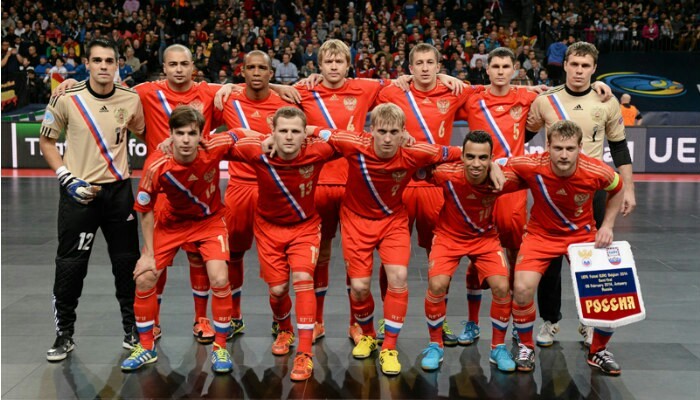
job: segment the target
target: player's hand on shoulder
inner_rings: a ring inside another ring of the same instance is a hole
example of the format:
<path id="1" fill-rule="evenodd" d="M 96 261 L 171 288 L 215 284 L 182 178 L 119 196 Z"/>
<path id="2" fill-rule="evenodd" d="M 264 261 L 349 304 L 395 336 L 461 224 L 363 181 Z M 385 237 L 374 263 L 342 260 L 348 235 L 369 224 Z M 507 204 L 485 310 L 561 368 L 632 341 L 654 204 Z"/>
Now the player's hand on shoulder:
<path id="1" fill-rule="evenodd" d="M 596 234 L 595 241 L 595 248 L 606 248 L 612 243 L 613 239 L 613 233 L 612 229 L 606 226 L 601 226 L 598 230 Z"/>
<path id="2" fill-rule="evenodd" d="M 279 96 L 284 100 L 290 103 L 297 104 L 301 103 L 301 95 L 295 87 L 286 85 L 279 85 L 278 92 Z"/>
<path id="3" fill-rule="evenodd" d="M 323 75 L 316 73 L 312 73 L 306 78 L 304 78 L 297 82 L 298 85 L 302 85 L 306 87 L 306 89 L 310 90 L 312 89 L 323 81 Z"/>
<path id="4" fill-rule="evenodd" d="M 492 161 L 489 170 L 489 178 L 491 181 L 494 192 L 500 192 L 503 188 L 507 180 L 503 172 L 498 164 Z"/>
<path id="5" fill-rule="evenodd" d="M 601 81 L 597 81 L 591 85 L 592 89 L 597 93 L 599 97 L 602 102 L 606 102 L 612 98 L 613 94 L 610 86 Z"/>
<path id="6" fill-rule="evenodd" d="M 157 146 L 157 150 L 161 151 L 162 152 L 166 155 L 171 155 L 173 154 L 172 145 L 172 138 L 167 138 Z"/>
<path id="7" fill-rule="evenodd" d="M 243 89 L 241 86 L 229 83 L 222 86 L 216 93 L 214 99 L 214 105 L 218 110 L 223 111 L 224 105 L 228 100 L 228 99 L 232 93 L 237 93 L 243 91 Z"/>
<path id="8" fill-rule="evenodd" d="M 410 83 L 413 79 L 412 75 L 402 75 L 391 81 L 394 86 L 396 86 L 402 90 L 402 91 L 407 92 L 410 90 Z"/>
<path id="9" fill-rule="evenodd" d="M 451 90 L 453 95 L 458 96 L 462 93 L 463 90 L 466 85 L 464 82 L 457 78 L 449 75 L 443 74 L 438 74 L 438 78 L 444 86 Z"/>
<path id="10" fill-rule="evenodd" d="M 65 94 L 67 90 L 69 90 L 75 86 L 75 85 L 80 82 L 74 79 L 70 78 L 65 80 L 56 87 L 52 92 L 52 97 L 54 96 L 63 95 Z"/>

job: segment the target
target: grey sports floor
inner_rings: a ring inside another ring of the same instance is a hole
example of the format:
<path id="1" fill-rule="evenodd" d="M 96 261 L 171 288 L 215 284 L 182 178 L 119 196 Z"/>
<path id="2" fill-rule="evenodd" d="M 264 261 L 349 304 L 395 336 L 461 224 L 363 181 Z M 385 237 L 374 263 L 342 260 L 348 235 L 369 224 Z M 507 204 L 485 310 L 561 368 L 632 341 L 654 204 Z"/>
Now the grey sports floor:
<path id="1" fill-rule="evenodd" d="M 700 183 L 637 182 L 638 208 L 632 216 L 617 221 L 616 240 L 628 240 L 633 245 L 647 311 L 647 320 L 618 329 L 609 347 L 624 368 L 621 377 L 606 377 L 586 365 L 567 268 L 564 277 L 564 299 L 562 329 L 553 348 L 538 349 L 535 373 L 503 374 L 489 364 L 490 324 L 489 320 L 490 294 L 485 292 L 481 312 L 482 338 L 474 346 L 447 348 L 441 370 L 429 374 L 420 369 L 421 352 L 429 339 L 423 312 L 423 297 L 426 287 L 427 261 L 423 250 L 414 245 L 409 274 L 410 298 L 408 316 L 399 340 L 402 375 L 390 379 L 381 374 L 376 355 L 365 361 L 355 360 L 350 355 L 352 347 L 346 336 L 348 305 L 339 247 L 336 241 L 331 267 L 331 282 L 326 302 L 326 336 L 314 346 L 314 376 L 307 383 L 293 383 L 288 379 L 293 357 L 276 357 L 271 354 L 270 313 L 265 286 L 259 278 L 256 251 L 248 252 L 245 259 L 245 281 L 242 306 L 247 329 L 228 344 L 234 360 L 234 373 L 217 377 L 210 371 L 209 348 L 195 343 L 191 333 L 193 305 L 185 259 L 180 255 L 170 271 L 162 308 L 163 339 L 158 343 L 159 361 L 134 373 L 122 374 L 118 364 L 129 354 L 121 348 L 122 333 L 105 243 L 101 236 L 96 241 L 78 313 L 75 339 L 77 347 L 64 362 L 47 363 L 45 353 L 55 339 L 50 302 L 56 245 L 57 182 L 50 178 L 2 178 L 2 373 L 1 395 L 3 399 L 210 398 L 476 398 L 693 399 L 700 397 Z M 448 323 L 456 331 L 467 314 L 463 265 L 453 281 L 448 308 Z M 381 303 L 375 282 L 376 315 L 380 318 Z"/>

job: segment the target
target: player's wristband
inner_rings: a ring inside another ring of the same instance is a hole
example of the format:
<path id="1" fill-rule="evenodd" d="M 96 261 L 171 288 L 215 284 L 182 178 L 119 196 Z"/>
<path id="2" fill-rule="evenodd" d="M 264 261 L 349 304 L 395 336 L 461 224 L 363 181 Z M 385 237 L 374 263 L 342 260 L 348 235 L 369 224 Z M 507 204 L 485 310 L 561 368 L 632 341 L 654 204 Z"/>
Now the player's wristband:
<path id="1" fill-rule="evenodd" d="M 60 166 L 55 172 L 56 176 L 60 179 L 61 176 L 66 174 L 67 172 L 68 174 L 70 173 L 66 167 L 64 166 Z"/>

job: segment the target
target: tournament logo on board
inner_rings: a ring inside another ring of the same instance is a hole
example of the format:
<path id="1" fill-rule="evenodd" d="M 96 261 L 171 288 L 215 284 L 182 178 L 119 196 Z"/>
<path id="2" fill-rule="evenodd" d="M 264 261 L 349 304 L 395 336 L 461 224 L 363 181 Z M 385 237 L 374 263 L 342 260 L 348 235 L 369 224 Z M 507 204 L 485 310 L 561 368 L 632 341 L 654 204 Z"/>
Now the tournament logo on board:
<path id="1" fill-rule="evenodd" d="M 620 251 L 617 247 L 610 247 L 608 248 L 607 249 L 607 253 L 608 261 L 613 265 L 619 265 L 622 261 Z"/>
<path id="2" fill-rule="evenodd" d="M 643 320 L 646 314 L 638 277 L 633 255 L 629 243 L 624 241 L 615 241 L 607 248 L 595 248 L 595 243 L 582 243 L 569 246 L 568 250 L 575 297 L 579 319 L 585 325 L 609 328 L 614 328 Z"/>
<path id="3" fill-rule="evenodd" d="M 614 72 L 598 76 L 597 79 L 602 81 L 610 86 L 613 90 L 620 91 L 644 97 L 677 97 L 685 94 L 686 90 L 683 84 L 665 77 L 652 75 L 640 74 L 633 72 Z"/>

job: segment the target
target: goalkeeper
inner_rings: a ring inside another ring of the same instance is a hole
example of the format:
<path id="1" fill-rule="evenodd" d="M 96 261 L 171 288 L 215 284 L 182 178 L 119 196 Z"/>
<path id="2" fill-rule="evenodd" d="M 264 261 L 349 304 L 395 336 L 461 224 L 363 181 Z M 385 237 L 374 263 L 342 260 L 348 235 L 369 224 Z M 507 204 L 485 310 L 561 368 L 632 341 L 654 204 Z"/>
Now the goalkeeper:
<path id="1" fill-rule="evenodd" d="M 117 50 L 112 43 L 101 39 L 95 39 L 87 45 L 88 67 L 91 73 L 88 80 L 77 85 L 65 94 L 52 98 L 47 107 L 41 129 L 40 148 L 48 164 L 56 173 L 61 188 L 58 211 L 58 245 L 52 303 L 56 330 L 56 340 L 47 353 L 48 361 L 61 361 L 76 347 L 73 339 L 76 311 L 97 229 L 101 228 L 107 244 L 124 331 L 122 347 L 130 349 L 138 342 L 133 311 L 134 291 L 133 271 L 139 256 L 137 221 L 133 208 L 134 200 L 129 174 L 127 143 L 129 130 L 140 136 L 144 130 L 144 116 L 138 95 L 132 90 L 115 86 L 113 80 L 117 67 Z M 56 146 L 56 141 L 64 130 L 66 139 L 65 153 L 62 158 Z"/>

